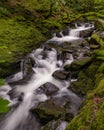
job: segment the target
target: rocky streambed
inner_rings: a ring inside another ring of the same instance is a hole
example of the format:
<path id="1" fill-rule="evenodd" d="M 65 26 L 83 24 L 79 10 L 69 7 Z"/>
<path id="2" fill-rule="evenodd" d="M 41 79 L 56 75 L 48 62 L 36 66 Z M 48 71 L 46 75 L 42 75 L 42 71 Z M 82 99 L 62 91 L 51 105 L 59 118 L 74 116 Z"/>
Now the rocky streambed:
<path id="1" fill-rule="evenodd" d="M 46 42 L 46 44 L 27 55 L 21 62 L 21 68 L 19 72 L 6 78 L 7 85 L 3 86 L 0 90 L 0 96 L 10 101 L 10 111 L 2 120 L 0 126 L 0 130 L 60 130 L 65 130 L 67 125 L 78 113 L 80 109 L 82 103 L 86 95 L 89 90 L 94 89 L 94 81 L 96 72 L 100 64 L 100 62 L 95 61 L 95 55 L 94 51 L 98 49 L 101 46 L 94 37 L 89 38 L 93 32 L 94 27 L 91 23 L 83 24 L 73 29 L 68 29 L 58 34 L 54 34 L 54 37 Z M 96 42 L 92 41 L 96 40 Z"/>

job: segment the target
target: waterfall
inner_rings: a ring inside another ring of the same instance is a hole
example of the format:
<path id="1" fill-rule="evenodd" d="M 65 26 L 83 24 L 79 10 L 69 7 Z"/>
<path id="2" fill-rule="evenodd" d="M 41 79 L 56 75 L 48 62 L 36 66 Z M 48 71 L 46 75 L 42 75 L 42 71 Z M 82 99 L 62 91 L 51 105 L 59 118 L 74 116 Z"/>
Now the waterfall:
<path id="1" fill-rule="evenodd" d="M 63 32 L 62 31 L 60 32 L 61 36 L 62 37 L 59 37 L 55 35 L 52 36 L 54 37 L 50 39 L 46 42 L 49 43 L 55 43 L 53 42 L 60 44 L 64 43 L 65 42 L 69 42 L 74 41 L 80 39 L 78 40 L 82 39 L 80 36 L 80 32 L 83 31 L 87 30 L 94 29 L 94 25 L 91 23 L 92 24 L 88 23 L 83 23 L 83 25 L 82 23 L 79 27 L 78 24 L 75 24 L 75 28 L 73 30 L 73 28 L 69 30 L 68 28 L 69 31 L 68 34 L 64 36 Z"/>
<path id="2" fill-rule="evenodd" d="M 32 130 L 31 126 L 26 128 L 27 129 L 22 128 L 24 127 L 24 122 L 27 121 L 30 115 L 30 110 L 32 107 L 36 107 L 38 103 L 43 102 L 51 98 L 51 96 L 48 96 L 44 93 L 38 93 L 37 90 L 44 84 L 48 82 L 52 83 L 52 84 L 56 85 L 59 90 L 57 94 L 54 96 L 59 97 L 60 97 L 64 95 L 68 95 L 73 103 L 72 104 L 70 109 L 73 114 L 76 115 L 76 108 L 77 110 L 82 101 L 80 97 L 75 94 L 71 91 L 68 90 L 69 84 L 70 84 L 70 80 L 60 80 L 53 77 L 52 74 L 57 70 L 62 70 L 64 65 L 68 63 L 69 65 L 74 59 L 71 53 L 69 57 L 69 58 L 64 61 L 64 62 L 60 59 L 57 58 L 57 53 L 56 49 L 50 48 L 52 49 L 45 49 L 45 47 L 41 48 L 39 48 L 35 50 L 27 56 L 27 59 L 22 60 L 21 63 L 21 72 L 19 72 L 11 77 L 11 79 L 8 79 L 10 83 L 14 82 L 14 85 L 7 85 L 2 87 L 2 90 L 0 87 L 0 96 L 1 96 L 6 99 L 9 100 L 10 104 L 9 105 L 11 108 L 10 112 L 8 113 L 6 117 L 0 125 L 0 130 Z M 64 36 L 62 32 L 60 33 L 62 37 L 58 38 L 55 33 L 53 38 L 47 41 L 48 44 L 48 42 L 52 42 L 54 41 L 59 43 L 59 44 L 63 42 L 68 41 L 79 39 L 79 32 L 82 30 L 86 30 L 92 27 L 87 27 L 83 26 L 85 27 L 79 27 L 76 29 L 71 29 L 70 31 L 70 35 L 66 36 Z M 32 73 L 31 78 L 29 78 L 29 81 L 24 84 L 21 84 L 17 81 L 21 81 L 24 77 L 29 76 L 30 70 Z M 61 130 L 61 128 L 65 129 L 67 123 L 63 121 L 57 129 Z M 37 121 L 35 117 L 34 118 L 36 125 L 34 129 L 37 130 L 39 126 L 40 128 L 40 123 Z M 11 90 L 14 95 L 15 96 L 11 98 L 8 94 Z M 5 92 L 3 92 L 4 90 L 5 88 Z M 32 61 L 29 60 L 31 59 Z"/>

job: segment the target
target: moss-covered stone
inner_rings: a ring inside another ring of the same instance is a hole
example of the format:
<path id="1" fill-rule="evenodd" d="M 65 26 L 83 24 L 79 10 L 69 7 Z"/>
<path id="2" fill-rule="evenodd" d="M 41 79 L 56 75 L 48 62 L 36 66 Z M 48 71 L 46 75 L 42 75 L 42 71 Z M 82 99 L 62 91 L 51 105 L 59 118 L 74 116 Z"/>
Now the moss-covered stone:
<path id="1" fill-rule="evenodd" d="M 98 130 L 103 130 L 104 126 L 104 74 L 103 76 L 101 72 L 97 71 L 97 75 L 96 73 L 94 80 L 95 78 L 95 85 L 93 90 L 88 92 L 87 97 L 83 104 L 81 109 L 80 110 L 79 114 L 70 122 L 66 129 L 67 130 L 95 130 L 95 129 Z"/>
<path id="2" fill-rule="evenodd" d="M 64 109 L 50 101 L 47 101 L 43 103 L 39 103 L 41 104 L 36 107 L 38 108 L 33 109 L 32 112 L 37 115 L 39 119 L 42 124 L 45 124 L 50 121 L 54 119 L 57 119 L 61 117 L 65 116 L 65 112 Z"/>
<path id="3" fill-rule="evenodd" d="M 88 91 L 94 88 L 94 83 L 95 75 L 97 71 L 97 70 L 99 67 L 99 62 L 94 62 L 96 63 L 93 63 L 85 69 L 83 69 L 83 70 L 79 72 L 77 81 L 71 83 L 71 86 L 68 88 L 70 89 L 74 92 L 80 95 L 84 95 L 87 94 Z"/>
<path id="4" fill-rule="evenodd" d="M 72 62 L 71 65 L 68 65 L 64 66 L 65 70 L 77 71 L 78 70 L 82 69 L 84 67 L 89 65 L 90 63 L 91 65 L 92 59 L 91 57 L 84 57 L 82 58 L 81 58 Z"/>

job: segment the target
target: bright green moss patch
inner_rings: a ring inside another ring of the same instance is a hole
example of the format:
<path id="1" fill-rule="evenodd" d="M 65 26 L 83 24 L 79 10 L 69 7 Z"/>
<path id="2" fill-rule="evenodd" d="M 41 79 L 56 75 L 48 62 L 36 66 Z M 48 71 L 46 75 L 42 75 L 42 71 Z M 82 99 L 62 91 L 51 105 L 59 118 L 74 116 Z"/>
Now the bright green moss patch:
<path id="1" fill-rule="evenodd" d="M 66 129 L 67 130 L 83 130 L 88 123 L 89 125 L 89 122 L 90 118 L 92 113 L 93 115 L 93 102 L 91 101 L 90 100 L 84 108 L 83 106 L 83 108 L 79 114 L 71 121 L 71 124 L 70 122 Z"/>
<path id="2" fill-rule="evenodd" d="M 9 110 L 8 106 L 7 106 L 9 102 L 8 101 L 1 98 L 0 99 L 0 113 L 4 113 L 8 111 Z M 4 79 L 0 79 L 0 86 L 4 85 Z"/>
<path id="3" fill-rule="evenodd" d="M 10 103 L 6 100 L 4 100 L 0 98 L 0 113 L 4 113 L 8 112 L 9 108 L 8 107 L 8 103 Z"/>
<path id="4" fill-rule="evenodd" d="M 94 119 L 90 127 L 89 126 L 89 130 L 103 130 L 104 128 L 104 101 L 103 99 L 99 105 L 99 110 L 98 110 Z"/>
<path id="5" fill-rule="evenodd" d="M 99 78 L 95 81 L 96 83 L 96 88 L 88 93 L 87 96 L 87 97 L 83 104 L 83 108 L 81 109 L 79 114 L 70 122 L 66 129 L 67 130 L 83 130 L 87 128 L 87 130 L 103 130 L 104 126 L 104 77 L 99 81 L 97 80 L 101 77 L 96 77 Z"/>
<path id="6" fill-rule="evenodd" d="M 4 77 L 12 73 L 13 69 L 12 70 L 11 64 L 15 63 L 26 55 L 34 49 L 38 47 L 40 45 L 39 43 L 45 40 L 45 38 L 43 34 L 32 24 L 29 26 L 25 23 L 21 23 L 16 21 L 16 19 L 0 19 L 0 74 L 1 78 L 3 75 Z"/>

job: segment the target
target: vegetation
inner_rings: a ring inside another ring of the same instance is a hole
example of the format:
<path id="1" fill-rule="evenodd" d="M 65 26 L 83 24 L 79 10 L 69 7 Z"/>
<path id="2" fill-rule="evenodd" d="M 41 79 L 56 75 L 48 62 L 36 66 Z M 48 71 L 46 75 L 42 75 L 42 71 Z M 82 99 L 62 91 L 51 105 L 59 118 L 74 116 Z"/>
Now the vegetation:
<path id="1" fill-rule="evenodd" d="M 6 100 L 2 100 L 4 99 L 0 98 L 0 115 L 1 113 L 5 113 L 9 110 L 8 106 L 7 106 L 9 102 Z M 0 86 L 4 85 L 4 80 L 2 79 L 0 79 Z"/>
<path id="2" fill-rule="evenodd" d="M 104 0 L 0 0 L 0 86 L 4 84 L 3 78 L 13 73 L 19 69 L 18 63 L 20 62 L 22 58 L 34 49 L 38 47 L 42 42 L 46 41 L 46 39 L 50 37 L 52 33 L 60 30 L 68 24 L 77 21 L 85 21 L 89 20 L 95 22 L 96 32 L 92 36 L 89 43 L 93 45 L 98 45 L 96 49 L 93 54 L 94 55 L 94 59 L 93 63 L 87 64 L 86 68 L 86 61 L 79 64 L 79 68 L 81 69 L 85 67 L 78 75 L 78 80 L 74 86 L 72 86 L 72 91 L 85 96 L 85 100 L 82 105 L 78 114 L 67 126 L 66 130 L 104 130 L 104 62 L 104 37 L 100 35 L 104 28 Z M 4 100 L 0 98 L 0 113 L 4 113 L 8 111 L 8 106 L 7 108 L 8 101 Z"/>

